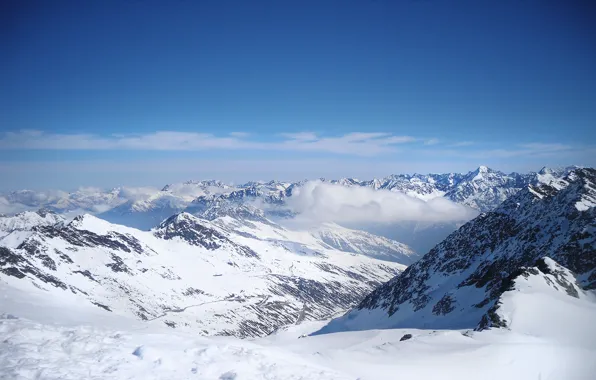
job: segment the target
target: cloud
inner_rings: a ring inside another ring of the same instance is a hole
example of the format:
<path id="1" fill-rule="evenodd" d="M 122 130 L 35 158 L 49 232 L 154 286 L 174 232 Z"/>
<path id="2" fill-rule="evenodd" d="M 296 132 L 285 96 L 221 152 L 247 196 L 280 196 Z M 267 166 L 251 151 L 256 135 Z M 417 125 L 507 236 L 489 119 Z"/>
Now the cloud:
<path id="1" fill-rule="evenodd" d="M 325 183 L 318 181 L 310 181 L 295 191 L 288 200 L 288 204 L 291 209 L 299 214 L 298 219 L 316 222 L 361 223 L 384 223 L 404 221 L 443 222 L 466 221 L 471 219 L 477 215 L 477 211 L 465 206 L 457 204 L 441 197 L 425 201 L 397 192 L 382 190 L 375 190 L 363 187 L 347 187 Z"/>
<path id="2" fill-rule="evenodd" d="M 155 188 L 151 187 L 123 187 L 119 193 L 119 197 L 133 202 L 149 200 L 153 196 L 159 192 L 159 190 Z"/>
<path id="3" fill-rule="evenodd" d="M 461 147 L 474 145 L 474 142 L 470 141 L 460 141 L 462 142 L 458 142 L 450 145 L 453 147 Z"/>
<path id="4" fill-rule="evenodd" d="M 585 156 L 595 148 L 588 146 L 574 146 L 565 144 L 557 143 L 531 142 L 533 143 L 512 144 L 505 148 L 487 149 L 478 148 L 472 149 L 452 149 L 430 150 L 428 152 L 436 155 L 451 156 L 472 159 L 480 158 L 487 159 L 496 159 L 500 160 L 507 159 L 512 159 L 520 157 L 524 157 L 525 159 L 536 158 L 544 159 L 548 157 L 556 157 L 560 158 L 572 155 L 580 157 Z M 466 144 L 462 142 L 450 146 L 452 147 L 470 145 L 473 143 Z"/>
<path id="5" fill-rule="evenodd" d="M 4 197 L 0 197 L 0 214 L 11 215 L 32 209 L 32 207 L 27 206 L 20 203 L 11 202 Z"/>
<path id="6" fill-rule="evenodd" d="M 242 138 L 244 138 L 250 136 L 250 134 L 246 132 L 230 132 L 229 135 L 233 137 Z"/>
<path id="7" fill-rule="evenodd" d="M 397 136 L 387 133 L 364 133 L 356 132 L 337 137 L 315 138 L 315 134 L 284 135 L 290 139 L 282 142 L 280 146 L 283 150 L 305 151 L 320 151 L 330 153 L 347 154 L 365 156 L 369 156 L 397 151 L 396 145 L 415 141 L 416 139 L 410 136 Z"/>
<path id="8" fill-rule="evenodd" d="M 280 136 L 285 137 L 292 140 L 303 141 L 314 141 L 318 139 L 316 134 L 315 134 L 311 132 L 301 132 L 297 133 L 284 133 L 280 134 Z"/>
<path id="9" fill-rule="evenodd" d="M 233 132 L 224 137 L 206 133 L 167 131 L 159 131 L 152 133 L 137 135 L 118 135 L 103 136 L 88 134 L 58 134 L 39 131 L 24 130 L 17 132 L 6 132 L 0 136 L 0 149 L 42 150 L 143 150 L 174 151 L 194 151 L 214 149 L 241 150 L 315 151 L 340 154 L 357 155 L 364 156 L 396 151 L 395 145 L 416 141 L 412 136 L 398 136 L 388 133 L 367 133 L 357 132 L 331 137 L 321 137 L 311 132 L 304 132 L 280 135 L 281 139 L 273 141 L 260 141 L 249 139 L 250 135 L 240 132 Z"/>
<path id="10" fill-rule="evenodd" d="M 439 143 L 439 140 L 435 138 L 431 138 L 433 139 L 426 140 L 424 143 L 424 145 L 435 145 Z"/>

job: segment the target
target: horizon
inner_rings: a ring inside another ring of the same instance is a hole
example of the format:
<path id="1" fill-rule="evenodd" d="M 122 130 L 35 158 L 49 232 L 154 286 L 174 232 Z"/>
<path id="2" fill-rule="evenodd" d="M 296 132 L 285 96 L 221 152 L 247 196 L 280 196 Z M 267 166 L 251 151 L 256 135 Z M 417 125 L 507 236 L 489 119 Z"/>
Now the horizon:
<path id="1" fill-rule="evenodd" d="M 215 181 L 231 187 L 243 187 L 251 183 L 264 184 L 275 182 L 285 184 L 292 183 L 317 181 L 321 180 L 326 181 L 338 181 L 344 179 L 351 179 L 360 182 L 367 182 L 386 179 L 393 176 L 417 176 L 455 174 L 468 175 L 477 171 L 484 167 L 494 172 L 501 173 L 505 175 L 517 174 L 526 175 L 537 173 L 544 169 L 557 170 L 561 170 L 571 168 L 587 168 L 588 166 L 577 165 L 557 166 L 559 167 L 547 166 L 542 166 L 539 170 L 517 171 L 504 171 L 484 165 L 480 165 L 472 170 L 453 172 L 430 172 L 426 173 L 418 172 L 409 172 L 393 173 L 385 175 L 368 178 L 350 176 L 334 177 L 320 177 L 293 179 L 252 179 L 245 181 L 227 181 L 216 178 L 192 179 L 187 179 L 169 182 L 162 184 L 142 184 L 134 186 L 128 185 L 124 183 L 105 187 L 89 185 L 83 185 L 73 188 L 10 188 L 4 189 L 0 186 L 0 195 L 21 191 L 33 191 L 37 192 L 50 191 L 62 191 L 71 193 L 83 190 L 90 190 L 107 191 L 119 189 L 134 188 L 139 188 L 152 189 L 160 191 L 167 186 L 178 184 L 188 184 Z"/>

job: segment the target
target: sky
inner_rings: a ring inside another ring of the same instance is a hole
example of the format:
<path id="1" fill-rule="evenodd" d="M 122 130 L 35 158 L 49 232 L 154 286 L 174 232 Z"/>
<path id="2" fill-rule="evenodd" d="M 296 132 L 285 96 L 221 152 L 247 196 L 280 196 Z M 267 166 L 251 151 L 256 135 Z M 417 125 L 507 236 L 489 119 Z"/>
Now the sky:
<path id="1" fill-rule="evenodd" d="M 252 180 L 356 177 L 366 179 L 400 173 L 467 172 L 482 164 L 505 172 L 537 170 L 543 166 L 596 165 L 596 6 L 587 0 L 490 0 L 196 1 L 27 1 L 6 0 L 0 6 L 0 191 L 22 189 L 159 185 L 184 180 L 214 178 L 236 183 Z"/>

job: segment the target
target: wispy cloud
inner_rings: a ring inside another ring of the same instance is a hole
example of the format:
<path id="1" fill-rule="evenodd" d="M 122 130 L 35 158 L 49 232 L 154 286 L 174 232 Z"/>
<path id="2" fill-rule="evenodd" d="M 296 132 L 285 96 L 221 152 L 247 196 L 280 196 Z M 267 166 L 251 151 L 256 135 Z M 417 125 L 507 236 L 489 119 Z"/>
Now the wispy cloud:
<path id="1" fill-rule="evenodd" d="M 437 155 L 446 155 L 464 158 L 473 158 L 502 159 L 522 157 L 531 157 L 536 158 L 554 156 L 562 156 L 573 152 L 578 154 L 588 151 L 589 147 L 576 146 L 558 143 L 554 143 L 532 142 L 533 143 L 511 144 L 504 148 L 496 148 L 484 145 L 480 146 L 474 143 L 474 147 L 465 149 L 436 149 L 428 152 Z M 448 146 L 452 148 L 458 147 L 471 146 L 472 144 L 463 144 L 463 142 Z"/>
<path id="2" fill-rule="evenodd" d="M 413 136 L 399 136 L 388 133 L 364 133 L 358 132 L 350 133 L 339 136 L 320 136 L 311 132 L 304 132 L 279 135 L 277 140 L 271 141 L 259 141 L 242 132 L 233 132 L 224 137 L 205 133 L 162 131 L 147 134 L 135 135 L 117 135 L 103 136 L 87 134 L 65 134 L 45 133 L 41 131 L 24 130 L 17 132 L 7 132 L 0 136 L 0 149 L 43 150 L 129 150 L 194 151 L 214 149 L 245 150 L 319 151 L 330 153 L 367 156 L 396 151 L 396 145 L 417 141 Z"/>
<path id="3" fill-rule="evenodd" d="M 362 133 L 356 132 L 337 137 L 331 137 L 319 138 L 313 134 L 305 135 L 301 134 L 293 136 L 286 135 L 289 139 L 282 142 L 278 146 L 285 150 L 306 151 L 320 151 L 330 153 L 346 154 L 366 156 L 370 156 L 383 153 L 395 152 L 398 150 L 396 145 L 417 141 L 415 138 L 408 136 L 397 136 L 387 133 Z"/>
<path id="4" fill-rule="evenodd" d="M 315 133 L 309 132 L 300 132 L 296 133 L 284 133 L 280 134 L 280 136 L 285 137 L 292 140 L 305 141 L 313 141 L 318 139 L 317 135 Z"/>
<path id="5" fill-rule="evenodd" d="M 230 132 L 229 135 L 233 137 L 242 138 L 244 138 L 250 136 L 250 134 L 246 132 Z"/>
<path id="6" fill-rule="evenodd" d="M 439 143 L 440 141 L 438 139 L 434 138 L 430 139 L 429 139 L 424 142 L 424 145 L 435 145 Z"/>
<path id="7" fill-rule="evenodd" d="M 453 144 L 450 145 L 453 147 L 461 147 L 474 145 L 474 142 L 470 141 L 460 141 L 462 142 L 457 142 Z"/>

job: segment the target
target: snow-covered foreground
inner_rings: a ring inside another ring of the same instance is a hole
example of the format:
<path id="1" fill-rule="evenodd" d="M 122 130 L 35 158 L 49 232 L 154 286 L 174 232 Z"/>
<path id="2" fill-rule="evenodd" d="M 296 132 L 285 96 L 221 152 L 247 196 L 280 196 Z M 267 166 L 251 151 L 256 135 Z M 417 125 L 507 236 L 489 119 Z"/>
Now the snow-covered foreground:
<path id="1" fill-rule="evenodd" d="M 466 336 L 457 331 L 381 330 L 341 333 L 297 339 L 300 334 L 294 329 L 275 336 L 252 341 L 229 338 L 205 338 L 181 335 L 174 332 L 155 332 L 144 330 L 109 330 L 86 326 L 68 327 L 41 324 L 22 319 L 0 319 L 0 377 L 8 379 L 296 379 L 532 379 L 591 379 L 596 370 L 596 353 L 593 349 L 560 345 L 534 337 L 501 331 L 477 333 Z M 399 341 L 405 333 L 413 333 L 411 340 Z"/>
<path id="2" fill-rule="evenodd" d="M 596 340 L 558 339 L 562 336 L 572 337 L 581 333 L 582 326 L 562 323 L 551 327 L 557 334 L 550 334 L 543 329 L 491 330 L 482 332 L 413 330 L 407 329 L 359 331 L 300 337 L 320 328 L 324 322 L 310 322 L 287 327 L 265 338 L 246 340 L 229 337 L 201 337 L 166 327 L 152 326 L 124 317 L 107 317 L 94 308 L 83 305 L 53 305 L 51 300 L 34 299 L 25 294 L 14 294 L 5 288 L 0 288 L 3 296 L 0 301 L 0 379 L 303 379 L 543 379 L 592 379 L 596 369 Z M 412 334 L 411 340 L 399 341 L 406 334 Z"/>

